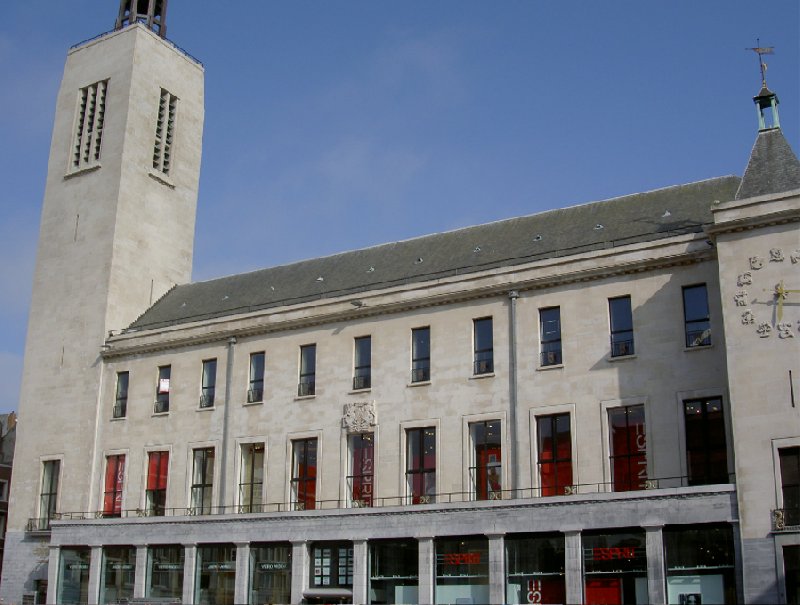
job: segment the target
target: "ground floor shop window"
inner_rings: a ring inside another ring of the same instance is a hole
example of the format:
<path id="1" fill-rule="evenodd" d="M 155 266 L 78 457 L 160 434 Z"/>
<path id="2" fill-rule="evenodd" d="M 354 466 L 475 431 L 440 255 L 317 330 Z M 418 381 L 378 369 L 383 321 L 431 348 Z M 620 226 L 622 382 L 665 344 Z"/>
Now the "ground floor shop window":
<path id="1" fill-rule="evenodd" d="M 531 603 L 566 603 L 565 568 L 565 542 L 562 534 L 521 534 L 507 536 L 505 540 L 506 568 L 507 572 L 506 585 L 506 603 L 512 604 Z"/>
<path id="2" fill-rule="evenodd" d="M 369 603 L 376 604 L 418 603 L 418 543 L 415 539 L 408 540 L 381 540 L 369 542 Z"/>
<path id="3" fill-rule="evenodd" d="M 489 603 L 488 550 L 488 541 L 487 537 L 471 536 L 440 538 L 435 540 L 436 572 L 435 603 L 439 604 L 460 603 Z"/>
<path id="4" fill-rule="evenodd" d="M 252 544 L 250 551 L 250 592 L 249 605 L 259 605 L 265 603 L 289 603 L 291 598 L 292 546 L 287 543 L 276 543 L 274 544 Z"/>
<path id="5" fill-rule="evenodd" d="M 236 547 L 231 544 L 198 546 L 195 576 L 194 604 L 205 605 L 232 605 L 234 601 L 236 568 Z"/>
<path id="6" fill-rule="evenodd" d="M 184 547 L 180 545 L 151 547 L 148 552 L 148 578 L 146 586 L 146 596 L 153 598 L 170 598 L 181 599 L 183 591 L 184 553 Z"/>
<path id="7" fill-rule="evenodd" d="M 316 543 L 312 545 L 311 568 L 311 583 L 313 587 L 323 588 L 332 587 L 343 587 L 352 588 L 353 580 L 353 547 L 351 542 L 332 542 L 330 543 Z"/>
<path id="8" fill-rule="evenodd" d="M 133 598 L 136 563 L 136 548 L 131 546 L 120 546 L 118 547 L 104 547 L 103 552 L 102 575 L 100 590 L 100 603 L 110 603 Z"/>
<path id="9" fill-rule="evenodd" d="M 800 605 L 800 546 L 785 546 L 783 549 L 786 601 L 788 605 Z"/>
<path id="10" fill-rule="evenodd" d="M 587 532 L 582 537 L 585 578 L 585 601 L 587 605 L 604 605 L 645 604 L 649 603 L 647 577 L 646 540 L 644 531 L 623 531 L 611 533 Z"/>
<path id="11" fill-rule="evenodd" d="M 57 603 L 65 605 L 76 604 L 88 604 L 89 582 L 89 574 L 91 555 L 91 550 L 87 547 L 75 547 L 73 548 L 62 548 L 60 552 L 60 564 L 59 569 Z"/>
<path id="12" fill-rule="evenodd" d="M 730 525 L 719 526 L 675 526 L 664 528 L 663 537 L 666 554 L 668 604 L 723 604 L 736 602 L 733 531 Z"/>

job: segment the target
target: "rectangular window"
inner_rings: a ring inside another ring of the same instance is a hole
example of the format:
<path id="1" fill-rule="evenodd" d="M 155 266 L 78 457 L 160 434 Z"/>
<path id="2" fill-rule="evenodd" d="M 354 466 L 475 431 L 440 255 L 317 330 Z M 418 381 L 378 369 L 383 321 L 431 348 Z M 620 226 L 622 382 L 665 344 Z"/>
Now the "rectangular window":
<path id="1" fill-rule="evenodd" d="M 89 587 L 89 577 L 91 557 L 91 549 L 87 547 L 76 547 L 60 548 L 60 555 L 56 602 L 60 605 L 87 604 L 90 592 Z"/>
<path id="2" fill-rule="evenodd" d="M 645 489 L 647 480 L 647 446 L 644 405 L 636 405 L 609 409 L 608 413 L 610 448 L 610 460 L 613 491 L 628 491 Z"/>
<path id="3" fill-rule="evenodd" d="M 435 603 L 491 603 L 489 592 L 489 549 L 488 538 L 484 536 L 456 536 L 452 537 L 439 537 L 434 540 L 436 569 Z"/>
<path id="4" fill-rule="evenodd" d="M 267 603 L 291 603 L 292 547 L 290 543 L 253 543 L 250 548 L 251 563 L 250 568 L 250 578 L 249 605 L 259 605 Z"/>
<path id="5" fill-rule="evenodd" d="M 171 378 L 171 366 L 169 365 L 158 367 L 158 378 L 156 388 L 156 400 L 154 406 L 154 413 L 165 413 L 169 411 L 170 380 Z"/>
<path id="6" fill-rule="evenodd" d="M 72 170 L 76 170 L 93 165 L 100 159 L 101 146 L 105 115 L 108 80 L 104 80 L 80 89 L 78 109 L 73 140 Z"/>
<path id="7" fill-rule="evenodd" d="M 558 365 L 562 363 L 562 347 L 561 336 L 560 307 L 551 307 L 549 308 L 540 309 L 539 313 L 540 317 L 540 366 L 547 366 Z"/>
<path id="8" fill-rule="evenodd" d="M 369 336 L 355 338 L 354 343 L 354 365 L 353 390 L 366 389 L 371 388 L 371 337 Z"/>
<path id="9" fill-rule="evenodd" d="M 407 493 L 412 504 L 421 504 L 434 502 L 436 490 L 436 427 L 413 428 L 406 431 L 406 471 Z"/>
<path id="10" fill-rule="evenodd" d="M 113 418 L 126 418 L 128 394 L 129 372 L 125 371 L 123 372 L 118 372 L 117 376 L 115 402 L 113 409 Z"/>
<path id="11" fill-rule="evenodd" d="M 706 284 L 683 287 L 683 297 L 685 328 L 685 343 L 687 348 L 711 345 L 711 339 L 710 320 Z"/>
<path id="12" fill-rule="evenodd" d="M 792 447 L 779 449 L 779 458 L 781 479 L 782 499 L 785 526 L 800 526 L 800 447 Z"/>
<path id="13" fill-rule="evenodd" d="M 300 346 L 300 368 L 299 375 L 298 396 L 313 396 L 315 392 L 316 353 L 316 344 Z"/>
<path id="14" fill-rule="evenodd" d="M 470 469 L 473 488 L 473 497 L 477 500 L 485 500 L 502 499 L 502 459 L 501 436 L 501 424 L 499 420 L 474 423 L 470 425 L 470 432 L 474 450 L 474 466 Z"/>
<path id="15" fill-rule="evenodd" d="M 311 550 L 311 585 L 316 588 L 332 588 L 353 587 L 353 549 L 352 542 L 313 543 Z"/>
<path id="16" fill-rule="evenodd" d="M 565 495 L 573 483 L 572 471 L 570 415 L 565 413 L 538 417 L 537 421 L 537 440 L 540 489 L 542 496 Z"/>
<path id="17" fill-rule="evenodd" d="M 508 534 L 505 539 L 507 580 L 506 585 L 506 603 L 566 603 L 565 560 L 565 540 L 563 535 L 555 534 Z"/>
<path id="18" fill-rule="evenodd" d="M 375 596 L 369 602 L 374 603 L 418 603 L 419 569 L 419 548 L 417 540 L 411 539 L 404 540 L 369 540 L 369 586 L 370 594 Z"/>
<path id="19" fill-rule="evenodd" d="M 148 453 L 148 465 L 146 489 L 145 497 L 147 514 L 153 516 L 163 516 L 165 512 L 166 499 L 169 462 L 169 451 L 153 451 Z"/>
<path id="20" fill-rule="evenodd" d="M 417 328 L 412 330 L 412 372 L 411 383 L 430 381 L 430 327 Z"/>
<path id="21" fill-rule="evenodd" d="M 180 545 L 166 545 L 164 546 L 152 547 L 148 549 L 148 568 L 146 590 L 146 597 L 150 598 L 169 599 L 180 601 L 182 597 L 185 555 L 184 547 Z"/>
<path id="22" fill-rule="evenodd" d="M 114 455 L 106 457 L 106 470 L 104 486 L 103 513 L 103 517 L 120 517 L 122 510 L 122 504 L 125 462 L 125 455 Z"/>
<path id="23" fill-rule="evenodd" d="M 257 352 L 250 355 L 250 362 L 249 383 L 247 397 L 247 403 L 263 402 L 265 369 L 265 352 Z"/>
<path id="24" fill-rule="evenodd" d="M 265 447 L 264 443 L 241 444 L 241 466 L 239 486 L 239 508 L 241 513 L 261 512 L 263 500 L 264 461 Z"/>
<path id="25" fill-rule="evenodd" d="M 116 546 L 112 547 L 106 546 L 103 550 L 102 577 L 100 588 L 100 603 L 119 603 L 126 602 L 133 598 L 136 562 L 136 548 L 131 546 Z"/>
<path id="26" fill-rule="evenodd" d="M 292 490 L 292 503 L 296 510 L 308 510 L 315 509 L 316 505 L 317 448 L 317 438 L 297 440 L 292 442 L 293 455 L 291 484 Z"/>
<path id="27" fill-rule="evenodd" d="M 722 401 L 719 397 L 708 399 L 684 401 L 688 480 L 689 485 L 703 485 L 729 482 L 727 459 L 727 448 Z"/>
<path id="28" fill-rule="evenodd" d="M 171 94 L 164 89 L 161 89 L 157 117 L 152 167 L 166 175 L 170 173 L 172 151 L 174 136 L 177 101 L 177 97 Z"/>
<path id="29" fill-rule="evenodd" d="M 474 365 L 473 370 L 474 375 L 490 374 L 494 372 L 493 357 L 493 319 L 490 317 L 473 320 Z"/>
<path id="30" fill-rule="evenodd" d="M 647 564 L 647 553 L 645 532 L 638 529 L 628 531 L 621 530 L 616 533 L 605 533 L 609 530 L 586 532 L 582 533 L 585 603 L 648 603 Z"/>
<path id="31" fill-rule="evenodd" d="M 211 514 L 212 510 L 212 499 L 213 485 L 215 449 L 213 448 L 201 448 L 193 450 L 193 464 L 191 494 L 191 508 L 193 514 Z"/>
<path id="32" fill-rule="evenodd" d="M 348 484 L 351 501 L 354 507 L 370 507 L 373 503 L 374 448 L 374 433 L 363 433 L 349 436 L 350 464 L 350 474 L 348 478 Z"/>
<path id="33" fill-rule="evenodd" d="M 195 578 L 194 603 L 202 603 L 218 605 L 234 605 L 236 566 L 236 546 L 232 544 L 215 544 L 197 546 L 197 560 L 195 570 Z"/>
<path id="34" fill-rule="evenodd" d="M 729 524 L 716 525 L 705 524 L 696 526 L 690 525 L 667 526 L 663 530 L 663 541 L 665 554 L 667 589 L 667 603 L 726 604 L 737 603 L 736 592 L 735 553 L 733 529 Z"/>
<path id="35" fill-rule="evenodd" d="M 634 339 L 632 317 L 631 300 L 630 296 L 624 296 L 609 299 L 610 336 L 611 344 L 611 357 L 620 357 L 634 354 Z"/>
<path id="36" fill-rule="evenodd" d="M 60 475 L 60 460 L 49 460 L 43 462 L 42 477 L 42 482 L 40 494 L 39 516 L 37 529 L 49 529 L 50 525 L 50 520 L 57 514 L 57 505 Z"/>
<path id="37" fill-rule="evenodd" d="M 213 407 L 215 399 L 215 391 L 217 368 L 217 359 L 211 359 L 202 361 L 202 375 L 201 388 L 200 407 L 203 408 Z"/>

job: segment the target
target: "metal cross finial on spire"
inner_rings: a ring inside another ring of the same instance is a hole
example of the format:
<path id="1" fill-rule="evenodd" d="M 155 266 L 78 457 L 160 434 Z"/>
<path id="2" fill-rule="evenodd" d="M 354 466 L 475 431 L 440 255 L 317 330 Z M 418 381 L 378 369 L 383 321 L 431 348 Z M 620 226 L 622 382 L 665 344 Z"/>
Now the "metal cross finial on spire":
<path id="1" fill-rule="evenodd" d="M 758 54 L 760 68 L 762 80 L 762 86 L 766 89 L 766 74 L 767 66 L 763 59 L 763 55 L 770 55 L 774 54 L 774 47 L 760 47 L 760 39 L 757 38 L 757 46 L 752 48 L 748 48 L 745 50 L 751 50 Z"/>

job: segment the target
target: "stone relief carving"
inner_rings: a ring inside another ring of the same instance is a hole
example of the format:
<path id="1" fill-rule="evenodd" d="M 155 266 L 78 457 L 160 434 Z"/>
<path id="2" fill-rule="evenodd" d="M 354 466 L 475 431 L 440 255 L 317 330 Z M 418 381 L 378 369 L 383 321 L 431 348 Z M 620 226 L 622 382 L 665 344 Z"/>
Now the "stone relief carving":
<path id="1" fill-rule="evenodd" d="M 742 315 L 741 320 L 743 325 L 750 325 L 754 324 L 755 320 L 754 315 L 751 309 L 746 309 Z"/>
<path id="2" fill-rule="evenodd" d="M 744 307 L 748 306 L 748 293 L 745 291 L 738 291 L 734 296 L 734 300 L 737 306 Z"/>
<path id="3" fill-rule="evenodd" d="M 756 330 L 757 334 L 762 338 L 768 338 L 771 334 L 772 328 L 769 322 L 760 322 Z"/>
<path id="4" fill-rule="evenodd" d="M 754 270 L 758 270 L 762 268 L 764 264 L 764 260 L 758 256 L 754 256 L 749 258 L 750 268 Z"/>
<path id="5" fill-rule="evenodd" d="M 793 264 L 797 264 L 800 260 L 800 249 L 798 249 L 793 251 L 790 255 L 790 259 L 792 263 Z"/>
<path id="6" fill-rule="evenodd" d="M 345 404 L 344 406 L 342 423 L 349 433 L 361 433 L 371 431 L 377 423 L 377 419 L 374 402 L 356 402 Z"/>
<path id="7" fill-rule="evenodd" d="M 739 275 L 737 281 L 737 285 L 740 287 L 747 285 L 752 285 L 752 275 L 749 271 Z"/>
<path id="8" fill-rule="evenodd" d="M 770 258 L 770 262 L 784 262 L 784 256 L 782 250 L 777 248 L 772 248 L 769 252 Z"/>
<path id="9" fill-rule="evenodd" d="M 783 339 L 788 338 L 794 338 L 793 324 L 790 322 L 782 322 L 777 324 L 776 328 L 778 332 L 779 337 Z"/>

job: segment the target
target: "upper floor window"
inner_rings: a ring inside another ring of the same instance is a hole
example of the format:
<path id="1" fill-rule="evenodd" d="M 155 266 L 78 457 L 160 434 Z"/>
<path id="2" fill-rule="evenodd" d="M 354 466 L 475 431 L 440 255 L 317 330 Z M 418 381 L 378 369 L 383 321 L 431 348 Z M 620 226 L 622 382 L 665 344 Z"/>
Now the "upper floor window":
<path id="1" fill-rule="evenodd" d="M 544 308 L 539 310 L 540 320 L 540 365 L 545 366 L 558 365 L 562 363 L 562 349 L 561 334 L 560 307 Z"/>
<path id="2" fill-rule="evenodd" d="M 99 161 L 105 117 L 108 80 L 103 80 L 80 89 L 73 142 L 73 152 L 71 164 L 71 169 L 76 170 L 90 166 Z"/>
<path id="3" fill-rule="evenodd" d="M 113 418 L 122 418 L 126 417 L 128 394 L 129 376 L 129 372 L 125 371 L 123 372 L 118 372 L 117 375 L 115 402 L 113 409 Z"/>
<path id="4" fill-rule="evenodd" d="M 781 481 L 782 501 L 784 512 L 784 521 L 786 526 L 800 526 L 800 447 L 779 448 L 779 457 Z"/>
<path id="5" fill-rule="evenodd" d="M 610 338 L 611 342 L 611 356 L 614 357 L 633 355 L 635 351 L 634 346 L 634 338 L 632 318 L 631 301 L 630 296 L 624 296 L 609 299 Z"/>
<path id="6" fill-rule="evenodd" d="M 310 565 L 311 583 L 313 587 L 327 588 L 352 587 L 353 583 L 353 547 L 351 542 L 341 541 L 343 542 L 317 543 L 312 544 Z"/>
<path id="7" fill-rule="evenodd" d="M 473 494 L 476 500 L 502 499 L 502 463 L 501 424 L 499 420 L 473 423 L 469 427 L 474 450 L 474 466 L 470 469 L 473 486 Z"/>
<path id="8" fill-rule="evenodd" d="M 537 417 L 537 444 L 540 490 L 542 496 L 565 495 L 573 484 L 570 417 L 568 413 Z"/>
<path id="9" fill-rule="evenodd" d="M 372 506 L 374 490 L 374 433 L 362 433 L 348 436 L 350 456 L 350 474 L 348 478 L 348 490 L 353 507 L 367 507 Z"/>
<path id="10" fill-rule="evenodd" d="M 52 519 L 57 512 L 60 475 L 60 460 L 48 460 L 43 462 L 42 471 L 42 482 L 40 491 L 39 510 L 39 523 L 36 529 L 48 529 L 50 519 Z"/>
<path id="11" fill-rule="evenodd" d="M 412 371 L 411 382 L 425 382 L 430 380 L 430 327 L 420 327 L 412 330 Z"/>
<path id="12" fill-rule="evenodd" d="M 191 495 L 191 508 L 194 514 L 211 514 L 212 510 L 212 499 L 214 472 L 214 467 L 215 451 L 213 447 L 207 448 L 199 448 L 193 450 L 193 461 Z"/>
<path id="13" fill-rule="evenodd" d="M 169 451 L 152 451 L 148 453 L 148 466 L 145 496 L 146 511 L 148 515 L 157 516 L 162 516 L 165 514 L 169 461 Z"/>
<path id="14" fill-rule="evenodd" d="M 406 472 L 407 494 L 410 498 L 412 504 L 429 503 L 434 501 L 436 490 L 436 427 L 409 428 L 406 433 Z"/>
<path id="15" fill-rule="evenodd" d="M 170 172 L 174 139 L 175 121 L 177 104 L 178 98 L 164 89 L 161 89 L 155 133 L 155 137 L 152 167 L 166 175 Z"/>
<path id="16" fill-rule="evenodd" d="M 299 373 L 298 396 L 311 396 L 315 394 L 316 351 L 316 344 L 300 346 L 300 368 Z"/>
<path id="17" fill-rule="evenodd" d="M 354 390 L 371 388 L 371 336 L 362 336 L 354 339 L 354 364 L 353 387 Z"/>
<path id="18" fill-rule="evenodd" d="M 265 367 L 265 352 L 257 352 L 251 353 L 250 358 L 249 383 L 247 395 L 247 403 L 263 402 Z"/>
<path id="19" fill-rule="evenodd" d="M 264 460 L 265 447 L 264 443 L 250 443 L 241 445 L 241 464 L 239 486 L 239 509 L 241 513 L 260 512 L 263 502 Z"/>
<path id="20" fill-rule="evenodd" d="M 493 321 L 491 317 L 487 317 L 473 320 L 473 342 L 474 346 L 473 375 L 488 374 L 494 372 L 493 357 Z"/>
<path id="21" fill-rule="evenodd" d="M 0 501 L 8 501 L 8 481 L 4 480 L 0 480 Z"/>
<path id="22" fill-rule="evenodd" d="M 202 361 L 202 372 L 201 387 L 200 408 L 213 407 L 215 399 L 215 391 L 217 368 L 217 359 L 210 359 Z"/>
<path id="23" fill-rule="evenodd" d="M 158 367 L 158 377 L 156 389 L 156 399 L 154 407 L 154 413 L 164 413 L 169 411 L 170 382 L 171 378 L 171 366 L 169 365 Z"/>
<path id="24" fill-rule="evenodd" d="M 103 514 L 104 517 L 120 517 L 122 510 L 122 503 L 125 465 L 125 455 L 114 455 L 106 457 L 106 470 L 104 487 Z"/>
<path id="25" fill-rule="evenodd" d="M 721 397 L 684 401 L 684 410 L 688 479 L 689 485 L 702 485 L 729 482 L 725 425 Z"/>
<path id="26" fill-rule="evenodd" d="M 631 406 L 612 408 L 608 410 L 610 449 L 611 478 L 614 491 L 625 491 L 645 489 L 647 478 L 647 446 L 644 405 Z"/>
<path id="27" fill-rule="evenodd" d="M 696 285 L 683 287 L 683 297 L 685 328 L 685 339 L 686 347 L 706 346 L 711 344 L 711 335 L 709 309 L 708 304 L 707 289 L 705 284 Z"/>
<path id="28" fill-rule="evenodd" d="M 292 502 L 296 510 L 310 510 L 315 508 L 316 504 L 317 449 L 317 438 L 312 438 L 292 441 L 292 477 L 291 481 L 292 495 Z"/>

